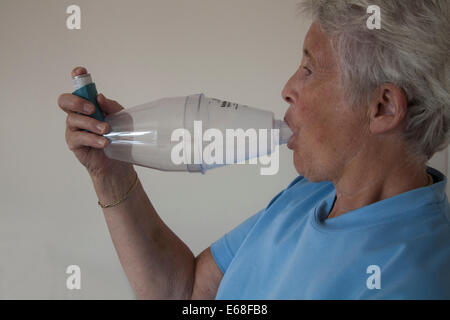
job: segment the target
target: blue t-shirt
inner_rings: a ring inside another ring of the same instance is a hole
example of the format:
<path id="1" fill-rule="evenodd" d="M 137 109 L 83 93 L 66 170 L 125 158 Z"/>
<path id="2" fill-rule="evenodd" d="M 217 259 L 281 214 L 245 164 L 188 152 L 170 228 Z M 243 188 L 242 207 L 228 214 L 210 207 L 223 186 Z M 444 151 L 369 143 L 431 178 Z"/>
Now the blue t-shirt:
<path id="1" fill-rule="evenodd" d="M 224 274 L 215 299 L 450 299 L 450 209 L 445 190 L 447 178 L 437 170 L 427 167 L 427 171 L 434 177 L 434 185 L 415 189 L 346 213 L 333 219 L 326 219 L 334 202 L 336 193 L 334 186 L 331 182 L 311 183 L 301 176 L 294 180 L 268 204 L 266 208 L 255 214 L 211 245 L 212 254 L 217 264 Z"/>

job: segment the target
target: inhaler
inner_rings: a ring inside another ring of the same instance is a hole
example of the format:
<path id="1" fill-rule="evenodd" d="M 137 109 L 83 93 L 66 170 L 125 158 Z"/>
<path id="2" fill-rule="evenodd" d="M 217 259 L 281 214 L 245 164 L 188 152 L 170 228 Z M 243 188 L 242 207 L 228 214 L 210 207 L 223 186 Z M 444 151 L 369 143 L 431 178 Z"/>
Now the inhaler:
<path id="1" fill-rule="evenodd" d="M 99 108 L 92 117 L 109 124 L 110 131 L 103 135 L 109 140 L 109 144 L 103 149 L 105 153 L 109 158 L 164 171 L 181 171 L 205 173 L 207 170 L 228 164 L 239 163 L 273 153 L 279 145 L 286 144 L 293 133 L 284 121 L 274 119 L 274 113 L 269 111 L 208 97 L 201 93 L 187 96 L 165 98 L 119 111 L 118 113 L 107 115 L 102 121 L 103 115 Z M 74 83 L 83 83 L 83 87 L 76 88 L 75 94 L 87 99 L 97 106 L 96 99 L 97 93 L 89 75 L 84 75 L 83 82 L 74 78 Z M 244 148 L 244 152 L 240 152 L 238 147 L 243 145 L 236 141 L 232 134 L 240 133 L 248 134 Z M 216 149 L 211 153 L 216 156 L 218 151 L 222 158 L 221 161 L 211 161 L 207 156 L 212 154 L 205 151 L 215 142 Z M 256 139 L 249 139 L 256 134 Z M 173 157 L 180 151 L 179 156 Z M 184 161 L 179 161 L 180 156 Z"/>
<path id="2" fill-rule="evenodd" d="M 76 95 L 87 100 L 92 103 L 95 107 L 95 112 L 89 116 L 100 121 L 104 121 L 104 117 L 102 112 L 98 105 L 97 100 L 97 90 L 95 85 L 92 81 L 90 74 L 84 74 L 73 77 L 73 82 L 75 91 L 72 94 Z"/>

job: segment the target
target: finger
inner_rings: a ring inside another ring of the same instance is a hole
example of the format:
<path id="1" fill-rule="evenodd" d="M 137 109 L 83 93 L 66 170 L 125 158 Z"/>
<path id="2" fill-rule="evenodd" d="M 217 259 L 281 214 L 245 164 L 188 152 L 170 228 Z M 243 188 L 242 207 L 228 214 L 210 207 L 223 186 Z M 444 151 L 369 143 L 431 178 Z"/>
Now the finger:
<path id="1" fill-rule="evenodd" d="M 90 133 L 83 131 L 76 131 L 66 130 L 66 139 L 68 147 L 72 151 L 85 147 L 91 147 L 95 148 L 100 149 L 104 148 L 108 143 L 108 139 L 105 138 L 92 133 Z"/>
<path id="2" fill-rule="evenodd" d="M 100 107 L 106 114 L 110 114 L 118 112 L 124 109 L 117 101 L 111 100 L 106 98 L 103 94 L 99 94 L 97 97 L 97 101 Z"/>
<path id="3" fill-rule="evenodd" d="M 94 133 L 101 134 L 105 134 L 109 129 L 108 123 L 97 120 L 87 116 L 74 113 L 69 113 L 66 120 L 67 127 L 71 130 L 78 130 L 83 129 L 88 130 Z"/>
<path id="4" fill-rule="evenodd" d="M 73 77 L 84 74 L 87 74 L 87 69 L 83 67 L 79 66 L 77 67 L 76 67 L 72 70 L 71 75 Z"/>
<path id="5" fill-rule="evenodd" d="M 77 112 L 88 115 L 92 114 L 95 110 L 95 106 L 87 100 L 77 96 L 70 93 L 63 93 L 58 98 L 58 104 L 61 109 L 67 113 L 72 112 Z"/>

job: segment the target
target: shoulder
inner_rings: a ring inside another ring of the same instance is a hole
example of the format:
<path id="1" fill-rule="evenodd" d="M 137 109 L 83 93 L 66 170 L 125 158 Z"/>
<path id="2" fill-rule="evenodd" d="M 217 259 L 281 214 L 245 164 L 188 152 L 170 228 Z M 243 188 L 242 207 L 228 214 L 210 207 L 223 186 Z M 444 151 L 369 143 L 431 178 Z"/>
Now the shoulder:
<path id="1" fill-rule="evenodd" d="M 388 257 L 382 269 L 382 278 L 384 277 L 385 288 L 384 292 L 388 298 L 411 299 L 450 299 L 450 227 L 442 218 L 436 215 L 436 219 L 430 218 L 431 221 L 423 221 L 419 227 L 412 227 L 406 224 L 402 227 L 398 224 L 397 232 L 399 235 L 396 242 L 392 242 L 390 246 L 385 246 L 391 250 L 385 251 Z"/>

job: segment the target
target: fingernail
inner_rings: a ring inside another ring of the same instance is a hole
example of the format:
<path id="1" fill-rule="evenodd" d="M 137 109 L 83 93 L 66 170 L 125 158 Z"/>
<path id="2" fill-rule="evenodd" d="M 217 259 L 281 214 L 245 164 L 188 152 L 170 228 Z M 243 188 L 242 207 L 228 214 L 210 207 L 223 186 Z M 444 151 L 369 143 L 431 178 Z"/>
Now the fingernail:
<path id="1" fill-rule="evenodd" d="M 93 107 L 90 105 L 89 104 L 85 104 L 84 107 L 85 112 L 90 113 L 94 111 Z"/>
<path id="2" fill-rule="evenodd" d="M 100 132 L 103 132 L 105 128 L 105 125 L 103 124 L 99 124 L 98 123 L 97 128 Z"/>
<path id="3" fill-rule="evenodd" d="M 99 139 L 98 142 L 99 145 L 102 146 L 105 144 L 105 140 L 103 139 Z"/>

